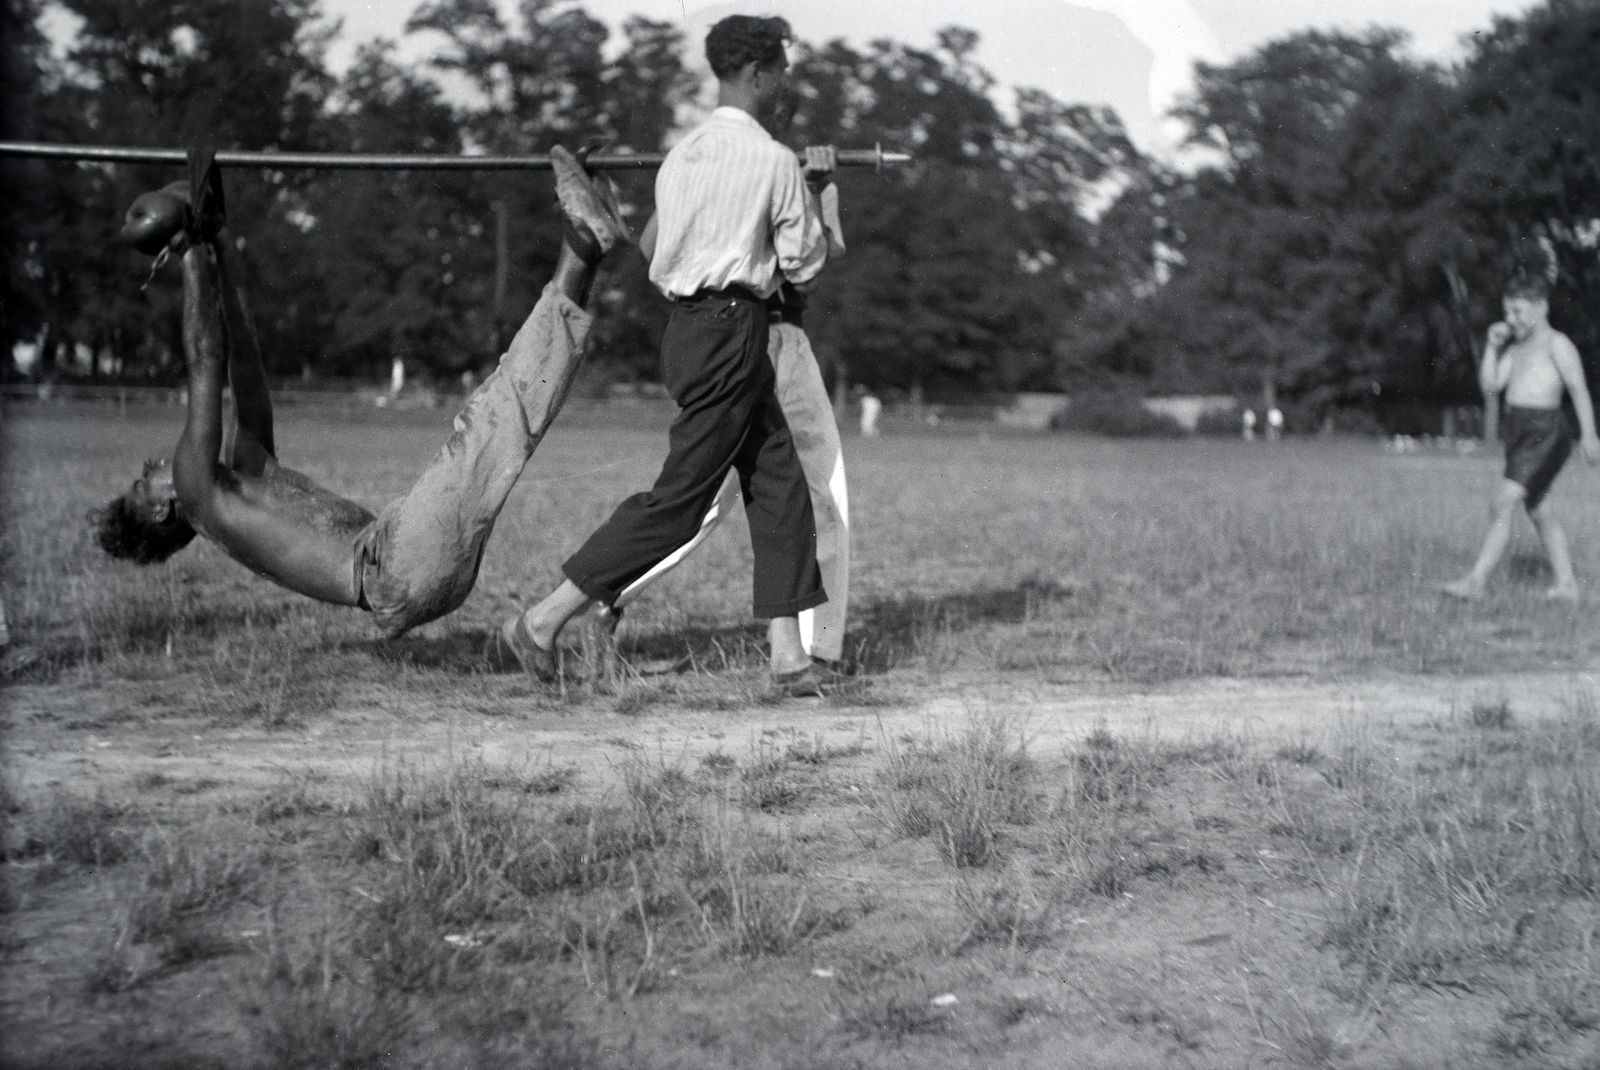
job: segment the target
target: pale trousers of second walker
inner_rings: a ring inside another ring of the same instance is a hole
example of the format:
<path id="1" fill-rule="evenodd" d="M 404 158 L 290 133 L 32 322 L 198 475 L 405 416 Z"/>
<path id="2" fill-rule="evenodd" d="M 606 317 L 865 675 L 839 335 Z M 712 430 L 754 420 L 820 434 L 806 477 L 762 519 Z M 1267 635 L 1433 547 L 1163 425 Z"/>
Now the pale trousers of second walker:
<path id="1" fill-rule="evenodd" d="M 779 322 L 770 326 L 768 351 L 776 376 L 775 391 L 808 484 L 816 527 L 816 556 L 828 602 L 799 613 L 801 637 L 808 655 L 832 662 L 842 659 L 849 598 L 850 552 L 848 493 L 841 442 L 832 404 L 807 336 L 800 326 Z M 694 537 L 624 589 L 613 606 L 622 609 L 694 551 L 730 512 L 740 492 L 737 474 L 731 472 Z"/>

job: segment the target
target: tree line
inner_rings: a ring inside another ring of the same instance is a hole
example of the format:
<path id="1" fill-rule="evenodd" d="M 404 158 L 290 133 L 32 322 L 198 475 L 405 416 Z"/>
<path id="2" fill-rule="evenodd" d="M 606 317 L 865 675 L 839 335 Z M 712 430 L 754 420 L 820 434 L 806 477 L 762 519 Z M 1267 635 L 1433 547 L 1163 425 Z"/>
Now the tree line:
<path id="1" fill-rule="evenodd" d="M 1391 399 L 1471 400 L 1474 356 L 1508 274 L 1531 269 L 1556 278 L 1553 316 L 1592 364 L 1600 352 L 1600 2 L 1551 0 L 1519 17 L 1496 19 L 1453 67 L 1411 57 L 1398 31 L 1294 33 L 1227 65 L 1197 65 L 1194 91 L 1176 113 L 1189 131 L 1181 165 L 1141 153 L 1113 111 L 1022 88 L 1001 108 L 994 77 L 975 61 L 976 34 L 950 27 L 927 49 L 894 42 L 797 44 L 787 142 L 909 150 L 914 166 L 839 176 L 850 253 L 826 272 L 807 325 L 830 374 L 879 390 L 950 400 L 1000 397 L 1019 390 L 1258 391 L 1269 382 L 1299 421 L 1370 411 Z M 368 43 L 340 75 L 325 60 L 333 33 L 315 0 L 60 0 L 82 25 L 62 58 L 40 30 L 41 0 L 13 0 L 5 6 L 2 135 L 12 140 L 319 151 L 535 153 L 600 137 L 619 150 L 658 151 L 698 112 L 699 86 L 675 26 L 634 16 L 612 32 L 581 9 L 555 0 L 525 0 L 508 24 L 492 0 L 428 0 L 406 26 L 435 45 L 427 61 L 404 63 L 391 43 Z M 396 358 L 440 381 L 490 367 L 553 266 L 560 230 L 550 177 L 525 173 L 235 171 L 227 174 L 230 230 L 248 268 L 255 316 L 274 375 L 379 377 Z M 176 169 L 6 160 L 0 218 L 7 265 L 0 301 L 0 346 L 33 345 L 33 375 L 176 383 L 182 372 L 177 287 L 145 283 L 149 265 L 106 242 L 135 194 L 180 177 Z M 655 379 L 655 339 L 666 313 L 637 259 L 623 257 L 598 294 L 588 382 Z M 650 176 L 620 179 L 636 227 L 651 211 Z"/>

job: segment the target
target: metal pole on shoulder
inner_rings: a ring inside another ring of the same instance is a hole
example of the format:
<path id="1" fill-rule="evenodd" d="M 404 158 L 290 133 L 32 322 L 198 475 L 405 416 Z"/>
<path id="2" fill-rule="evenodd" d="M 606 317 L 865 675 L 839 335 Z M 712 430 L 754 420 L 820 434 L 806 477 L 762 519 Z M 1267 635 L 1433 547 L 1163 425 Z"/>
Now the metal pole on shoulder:
<path id="1" fill-rule="evenodd" d="M 434 170 L 457 171 L 515 170 L 543 171 L 552 169 L 548 154 L 517 156 L 389 154 L 353 153 L 218 151 L 215 156 L 217 165 L 225 167 L 256 167 L 277 170 L 304 169 L 329 170 Z M 0 157 L 33 158 L 105 163 L 182 165 L 188 160 L 184 150 L 141 147 L 89 146 L 30 142 L 0 142 Z M 666 156 L 660 153 L 621 153 L 588 156 L 585 166 L 595 170 L 644 170 L 658 167 Z M 837 151 L 837 163 L 842 167 L 870 167 L 881 171 L 883 167 L 911 162 L 911 154 L 885 151 L 879 145 L 871 149 Z"/>

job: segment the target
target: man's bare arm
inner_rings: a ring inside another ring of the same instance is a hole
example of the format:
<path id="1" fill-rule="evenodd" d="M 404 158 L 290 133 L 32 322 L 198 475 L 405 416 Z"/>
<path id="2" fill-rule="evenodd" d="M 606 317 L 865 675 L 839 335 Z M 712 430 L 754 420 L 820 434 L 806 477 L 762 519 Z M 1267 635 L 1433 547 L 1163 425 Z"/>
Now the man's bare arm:
<path id="1" fill-rule="evenodd" d="M 1597 435 L 1592 401 L 1588 390 L 1580 356 L 1574 344 L 1565 335 L 1557 333 L 1550 346 L 1550 356 L 1575 406 L 1580 426 L 1581 449 L 1586 460 L 1591 464 L 1600 463 L 1600 439 Z"/>
<path id="2" fill-rule="evenodd" d="M 212 508 L 218 473 L 218 457 L 222 442 L 222 391 L 226 372 L 227 338 L 214 250 L 206 244 L 188 247 L 183 256 L 183 340 L 188 373 L 189 399 L 186 422 L 173 459 L 174 484 L 183 514 L 197 526 L 203 526 Z"/>
<path id="3" fill-rule="evenodd" d="M 257 476 L 275 454 L 272 408 L 259 339 L 248 305 L 243 282 L 224 243 L 219 241 L 214 247 L 220 281 L 219 285 L 227 329 L 228 371 L 238 418 L 238 434 L 234 445 L 233 468 Z"/>

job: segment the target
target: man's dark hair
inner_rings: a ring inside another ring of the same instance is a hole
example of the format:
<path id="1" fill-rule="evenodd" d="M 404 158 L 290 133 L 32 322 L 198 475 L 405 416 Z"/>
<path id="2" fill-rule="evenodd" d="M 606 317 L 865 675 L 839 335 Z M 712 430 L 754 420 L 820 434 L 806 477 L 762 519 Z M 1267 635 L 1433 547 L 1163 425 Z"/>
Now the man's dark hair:
<path id="1" fill-rule="evenodd" d="M 152 522 L 138 516 L 126 496 L 115 498 L 105 506 L 90 512 L 89 521 L 95 527 L 96 540 L 105 552 L 115 558 L 129 560 L 142 565 L 162 562 L 187 545 L 196 535 L 195 529 L 175 513 L 163 522 Z"/>
<path id="2" fill-rule="evenodd" d="M 1519 299 L 1535 301 L 1549 301 L 1550 287 L 1546 279 L 1539 275 L 1528 273 L 1514 275 L 1505 285 L 1502 296 L 1506 299 Z"/>
<path id="3" fill-rule="evenodd" d="M 711 28 L 705 42 L 706 57 L 714 73 L 720 80 L 734 75 L 748 63 L 755 62 L 762 68 L 780 65 L 785 58 L 784 45 L 792 36 L 789 24 L 782 17 L 761 17 L 734 15 L 722 19 Z"/>

